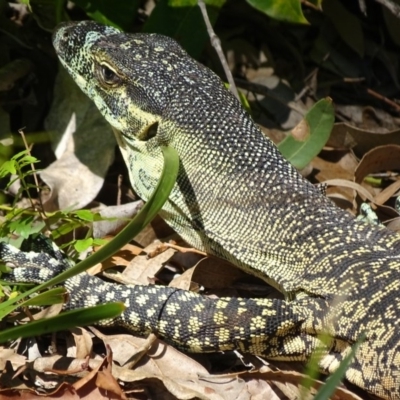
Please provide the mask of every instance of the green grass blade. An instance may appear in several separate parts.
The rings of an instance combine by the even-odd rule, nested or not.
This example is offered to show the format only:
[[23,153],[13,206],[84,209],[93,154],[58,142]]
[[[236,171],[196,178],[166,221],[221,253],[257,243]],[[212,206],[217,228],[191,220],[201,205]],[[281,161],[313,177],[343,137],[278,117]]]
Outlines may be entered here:
[[62,287],[57,287],[39,294],[20,303],[15,303],[10,305],[5,302],[0,304],[0,320],[18,308],[25,306],[44,306],[62,303],[65,302],[66,290]]
[[64,287],[56,287],[41,293],[33,297],[26,300],[22,303],[17,306],[34,306],[38,307],[51,305],[55,304],[64,303],[66,298],[67,292]]
[[324,400],[328,399],[332,396],[336,389],[340,384],[344,377],[347,369],[362,342],[365,340],[365,334],[362,334],[358,341],[354,344],[351,351],[343,360],[340,364],[337,370],[329,377],[324,385],[319,390],[313,400]]
[[124,303],[116,302],[83,309],[68,311],[54,317],[31,322],[27,324],[8,329],[0,333],[0,343],[2,343],[19,338],[37,336],[78,326],[84,326],[89,325],[103,319],[109,319],[114,318],[122,313],[125,309]]
[[320,373],[319,363],[326,353],[331,345],[332,337],[326,332],[322,332],[318,337],[320,344],[313,352],[307,364],[305,372],[305,377],[301,383],[300,399],[304,400],[308,398],[308,394],[315,381],[319,377]]

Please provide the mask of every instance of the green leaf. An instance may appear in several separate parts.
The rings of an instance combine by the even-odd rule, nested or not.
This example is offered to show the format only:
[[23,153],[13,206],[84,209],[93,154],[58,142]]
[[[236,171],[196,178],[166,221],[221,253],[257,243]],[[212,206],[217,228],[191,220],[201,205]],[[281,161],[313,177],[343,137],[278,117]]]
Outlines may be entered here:
[[[4,263],[0,262],[0,275],[1,277],[1,273],[7,273],[11,272],[12,268],[5,265]],[[3,239],[2,237],[1,239]]]
[[82,226],[82,224],[76,221],[69,221],[71,222],[66,222],[62,224],[56,229],[51,232],[51,238],[54,240]]
[[278,20],[290,22],[294,23],[309,24],[302,12],[301,5],[301,0],[284,0],[286,1],[278,0],[246,0],[249,4],[258,10],[264,13],[270,17]]
[[297,140],[291,134],[278,144],[278,147],[283,156],[294,166],[298,169],[303,169],[321,150],[329,138],[334,122],[334,109],[330,97],[319,101],[309,110],[302,121],[303,125],[308,127],[308,133],[304,140]]
[[108,241],[105,239],[100,238],[96,238],[94,239],[93,240],[93,246],[104,246]]
[[10,231],[26,239],[28,238],[32,231],[33,226],[34,216],[32,215],[24,215],[19,218],[12,221],[10,221],[9,226]]
[[[385,22],[385,26],[392,40],[393,40],[397,47],[400,47],[400,26],[398,17],[394,14],[387,8],[386,7],[382,7],[382,11]],[[383,47],[381,50],[383,51]]]
[[74,246],[75,250],[79,253],[80,253],[87,250],[93,243],[93,239],[91,238],[86,238],[88,239],[77,240],[75,241]]
[[28,155],[28,151],[26,150],[22,150],[22,151],[16,154],[12,157],[13,160],[17,160],[22,159],[26,156]]
[[0,176],[1,178],[5,177],[10,174],[16,174],[16,170],[15,161],[13,160],[9,160],[4,162],[0,169]]
[[53,0],[23,0],[23,3],[27,5],[32,15],[41,28],[45,30],[50,31],[55,27],[57,22],[56,19],[56,2]]
[[24,163],[26,165],[33,163],[37,163],[39,162],[38,159],[32,156],[28,155],[26,155],[23,159],[22,161],[21,159],[21,163]]
[[46,223],[42,220],[37,220],[31,225],[30,230],[30,235],[40,232],[46,227]]
[[123,303],[110,303],[104,305],[65,312],[55,317],[32,322],[25,325],[12,328],[0,332],[0,343],[20,338],[36,336],[80,326],[84,326],[92,324],[104,319],[111,319],[116,317],[124,311],[125,307]]
[[92,222],[94,219],[94,213],[89,210],[78,210],[73,212],[77,217],[85,221],[87,221]]

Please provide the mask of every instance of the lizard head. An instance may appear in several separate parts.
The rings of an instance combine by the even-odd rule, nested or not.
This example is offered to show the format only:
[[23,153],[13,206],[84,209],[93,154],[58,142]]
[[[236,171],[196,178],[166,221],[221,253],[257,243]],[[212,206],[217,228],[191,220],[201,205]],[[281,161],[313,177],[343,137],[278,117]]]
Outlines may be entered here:
[[96,104],[100,111],[110,124],[130,140],[135,139],[146,141],[152,138],[155,134],[158,123],[164,114],[164,110],[170,103],[170,94],[174,79],[179,76],[179,66],[183,59],[188,60],[187,56],[183,49],[172,39],[159,34],[124,34],[114,28],[105,26],[90,21],[62,23],[53,34],[53,43],[59,58],[62,64],[80,87]]

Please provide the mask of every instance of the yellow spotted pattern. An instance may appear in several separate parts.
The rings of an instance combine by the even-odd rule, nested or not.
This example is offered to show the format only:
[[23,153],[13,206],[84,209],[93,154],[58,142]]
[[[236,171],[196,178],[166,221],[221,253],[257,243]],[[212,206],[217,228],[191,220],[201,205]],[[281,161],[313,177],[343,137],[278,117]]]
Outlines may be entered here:
[[[53,42],[61,62],[84,92],[96,103],[100,111],[113,127],[121,131],[117,138],[130,174],[132,186],[143,200],[147,200],[157,184],[163,163],[160,147],[166,145],[174,147],[181,158],[177,182],[168,201],[164,206],[160,216],[192,246],[228,261],[240,268],[265,280],[283,293],[286,299],[210,299],[199,294],[162,287],[131,286],[128,297],[120,298],[118,289],[96,281],[88,291],[81,277],[66,283],[73,296],[85,298],[87,291],[93,295],[83,304],[90,305],[102,301],[103,297],[93,298],[102,291],[108,291],[107,301],[114,299],[126,300],[127,310],[120,319],[114,321],[139,334],[157,333],[175,346],[189,351],[204,352],[236,349],[269,358],[285,360],[306,360],[321,344],[317,335],[327,333],[333,338],[320,364],[322,371],[332,373],[363,332],[366,336],[346,374],[346,379],[369,392],[386,399],[399,399],[400,390],[400,237],[384,228],[368,226],[337,207],[284,160],[274,145],[265,137],[215,74],[194,60],[172,39],[156,34],[125,34],[92,22],[82,22],[59,27],[54,35]],[[115,85],[107,84],[98,69],[99,60],[110,65],[117,76]]]

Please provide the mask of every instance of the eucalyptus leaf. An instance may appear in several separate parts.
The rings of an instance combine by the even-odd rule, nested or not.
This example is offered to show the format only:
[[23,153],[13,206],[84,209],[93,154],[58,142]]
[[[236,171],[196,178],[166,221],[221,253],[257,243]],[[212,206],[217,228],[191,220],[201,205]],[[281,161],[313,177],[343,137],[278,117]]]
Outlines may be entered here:
[[334,123],[334,109],[330,97],[319,101],[308,111],[301,123],[305,127],[306,133],[303,132],[303,136],[302,140],[298,140],[292,135],[287,137],[277,145],[283,156],[294,166],[298,169],[303,169],[321,150],[328,140]]

